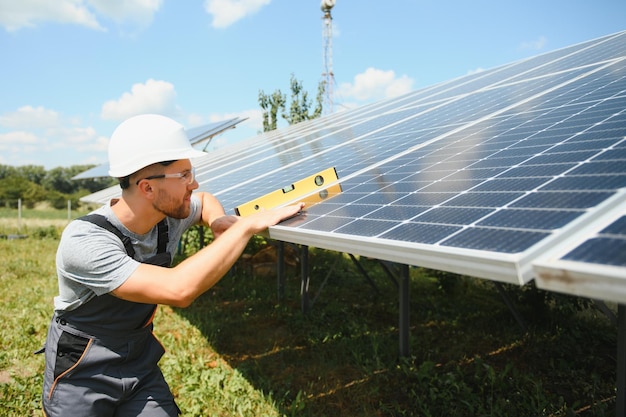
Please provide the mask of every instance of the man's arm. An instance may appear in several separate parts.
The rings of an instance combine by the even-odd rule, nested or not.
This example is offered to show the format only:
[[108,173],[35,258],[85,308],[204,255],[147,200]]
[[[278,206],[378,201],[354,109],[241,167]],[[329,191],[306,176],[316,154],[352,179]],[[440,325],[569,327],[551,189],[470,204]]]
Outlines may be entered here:
[[203,225],[211,228],[214,238],[218,237],[233,224],[238,220],[238,216],[227,216],[220,202],[212,194],[205,192],[198,192],[196,194],[202,203],[202,208],[200,222]]
[[111,293],[116,296],[129,301],[170,305],[178,307],[188,307],[193,300],[213,286],[226,274],[242,253],[247,243],[252,236],[285,219],[295,215],[304,207],[303,203],[271,210],[261,211],[249,216],[240,218],[234,223],[209,245],[173,268],[166,268],[145,264],[141,264],[129,278],[120,286]]

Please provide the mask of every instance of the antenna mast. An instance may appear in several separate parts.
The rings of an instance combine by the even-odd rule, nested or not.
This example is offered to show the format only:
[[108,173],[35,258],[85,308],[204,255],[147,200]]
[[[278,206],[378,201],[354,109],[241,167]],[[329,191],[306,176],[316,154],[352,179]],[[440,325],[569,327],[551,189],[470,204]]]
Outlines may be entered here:
[[323,13],[323,61],[324,71],[322,74],[325,86],[325,90],[323,107],[325,113],[333,113],[333,98],[334,76],[332,65],[332,21],[331,10],[335,4],[335,0],[321,0],[321,9]]

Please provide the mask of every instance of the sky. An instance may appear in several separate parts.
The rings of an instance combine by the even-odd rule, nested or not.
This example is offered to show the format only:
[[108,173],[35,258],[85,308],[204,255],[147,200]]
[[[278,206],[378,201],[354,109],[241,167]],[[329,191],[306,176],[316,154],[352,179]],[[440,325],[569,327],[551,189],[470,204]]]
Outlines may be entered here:
[[291,76],[299,80],[312,98],[323,78],[324,62],[332,62],[334,113],[403,94],[458,77],[603,36],[626,29],[626,0],[455,0],[337,0],[332,10],[332,49],[324,50],[324,19],[318,0],[0,0],[0,165],[39,165],[49,169],[76,165],[106,163],[108,141],[116,126],[127,118],[140,113],[162,113],[190,128],[239,116],[248,120],[214,138],[208,147],[208,152],[254,136],[262,130],[261,108],[258,103],[259,92],[283,91],[289,97]]

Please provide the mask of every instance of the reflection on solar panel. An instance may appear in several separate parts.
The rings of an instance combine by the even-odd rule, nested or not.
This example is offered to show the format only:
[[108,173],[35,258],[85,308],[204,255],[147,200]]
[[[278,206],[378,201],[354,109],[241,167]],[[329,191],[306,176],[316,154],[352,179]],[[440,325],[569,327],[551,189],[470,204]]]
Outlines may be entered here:
[[[331,165],[336,168],[343,193],[308,208],[306,214],[271,228],[270,236],[280,240],[523,285],[533,277],[532,262],[585,223],[603,215],[601,207],[626,185],[626,32],[622,32],[422,89],[401,97],[331,115],[264,134],[240,144],[212,152],[195,165],[201,190],[213,192],[228,210]],[[114,193],[110,189],[90,196],[89,200],[107,201]]]

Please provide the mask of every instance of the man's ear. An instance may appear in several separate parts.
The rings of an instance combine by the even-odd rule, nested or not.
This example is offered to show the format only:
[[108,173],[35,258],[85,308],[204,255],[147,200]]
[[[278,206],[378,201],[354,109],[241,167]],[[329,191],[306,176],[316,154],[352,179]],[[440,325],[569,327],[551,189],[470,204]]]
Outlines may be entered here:
[[139,192],[146,197],[151,199],[152,198],[154,194],[154,190],[151,185],[149,181],[145,180],[141,180],[137,186]]

